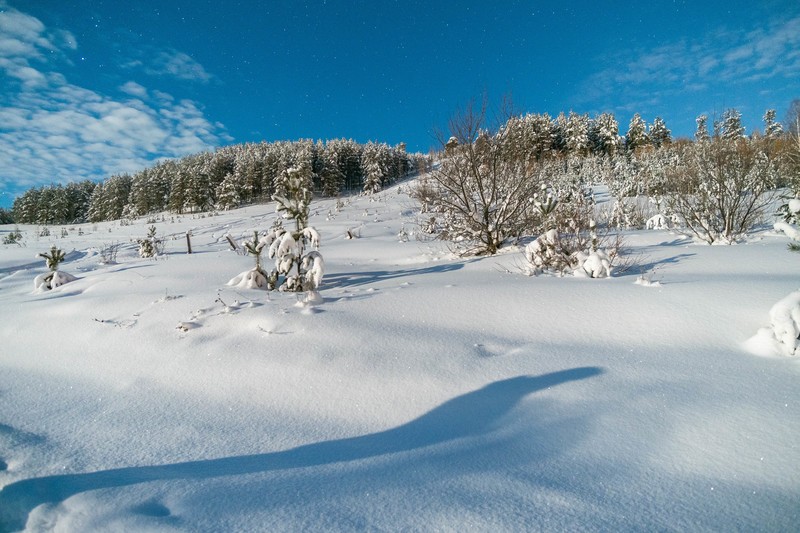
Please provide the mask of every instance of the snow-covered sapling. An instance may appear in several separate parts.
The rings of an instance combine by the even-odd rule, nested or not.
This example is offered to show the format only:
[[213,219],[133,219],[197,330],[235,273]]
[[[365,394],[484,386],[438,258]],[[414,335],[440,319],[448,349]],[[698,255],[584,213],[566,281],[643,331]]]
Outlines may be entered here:
[[228,285],[244,288],[263,289],[271,290],[275,288],[276,281],[276,277],[274,273],[267,273],[263,268],[261,264],[261,254],[264,248],[268,243],[268,239],[260,237],[257,231],[253,231],[253,239],[242,242],[242,246],[245,251],[255,259],[255,267],[248,271],[242,273],[229,281]]
[[[304,180],[302,172],[291,167],[287,172],[285,196],[274,194],[273,198],[277,204],[277,211],[287,220],[292,220],[296,223],[293,231],[280,228],[267,237],[270,241],[269,256],[275,260],[277,275],[284,277],[279,286],[280,290],[299,292],[318,290],[324,271],[324,262],[322,256],[318,251],[320,238],[318,232],[308,224],[310,203],[312,198],[311,184]],[[306,248],[309,244],[314,247],[313,251],[306,253]]]
[[23,246],[21,241],[23,236],[17,227],[15,229],[3,238],[3,244],[16,244],[19,246]]
[[37,256],[44,258],[47,266],[50,271],[48,273],[39,275],[34,279],[34,287],[36,291],[41,291],[50,290],[57,287],[75,280],[76,278],[70,274],[58,271],[58,265],[64,261],[66,256],[64,252],[53,245],[49,253],[41,253]]
[[51,248],[50,253],[40,253],[39,256],[45,259],[46,264],[49,269],[54,272],[57,271],[59,264],[64,261],[65,257],[65,253],[54,245]]
[[163,253],[163,241],[156,237],[156,226],[150,226],[147,237],[143,239],[137,239],[137,243],[139,244],[139,255],[143,258],[151,258]]

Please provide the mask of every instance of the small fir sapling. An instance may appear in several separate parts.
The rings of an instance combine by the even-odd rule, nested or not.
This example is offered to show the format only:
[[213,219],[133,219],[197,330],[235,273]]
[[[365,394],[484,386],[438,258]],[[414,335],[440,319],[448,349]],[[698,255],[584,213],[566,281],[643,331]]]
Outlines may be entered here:
[[[255,258],[257,267],[234,278],[227,284],[245,288],[256,288],[294,292],[316,292],[320,285],[324,272],[324,262],[322,256],[318,251],[320,239],[318,232],[308,224],[311,196],[310,187],[302,178],[302,172],[295,168],[290,168],[285,172],[286,178],[283,183],[284,195],[274,195],[278,210],[285,220],[295,220],[294,230],[288,230],[280,223],[264,236],[259,238],[256,232],[252,241],[246,241],[242,244],[245,250]],[[266,247],[269,258],[275,260],[275,267],[269,274],[262,268],[260,256]],[[306,252],[307,245],[314,246],[314,250]]]
[[43,291],[50,290],[75,280],[76,278],[70,274],[58,271],[58,265],[64,261],[66,256],[64,252],[53,245],[49,253],[41,253],[37,255],[45,260],[46,265],[51,272],[39,275],[34,279],[34,287],[36,291]]
[[21,232],[16,228],[3,238],[3,244],[16,244],[19,246],[23,246],[21,241],[23,237]]
[[[311,198],[312,200],[311,184],[304,180],[302,172],[294,167],[287,170],[287,178],[285,184],[285,195],[274,194],[273,198],[277,204],[277,212],[281,214],[285,220],[294,220],[295,226],[293,231],[280,228],[268,237],[270,241],[269,257],[275,260],[277,274],[284,279],[279,285],[280,290],[295,292],[317,291],[324,272],[324,262],[322,256],[318,251],[320,238],[318,232],[308,224]],[[313,251],[305,253],[308,244],[314,247]]]
[[57,271],[59,264],[64,261],[65,257],[65,253],[54,245],[53,245],[49,253],[40,253],[39,256],[45,259],[46,264],[49,269],[54,272]]
[[245,288],[273,290],[275,288],[276,276],[274,272],[268,273],[264,270],[261,264],[261,254],[268,241],[264,238],[259,237],[258,231],[254,231],[252,240],[247,240],[242,242],[242,248],[255,259],[255,266],[252,270],[245,271],[229,281],[228,285]]
[[152,258],[163,253],[163,241],[156,237],[156,226],[150,226],[147,237],[143,239],[136,239],[139,246],[139,255],[143,258]]

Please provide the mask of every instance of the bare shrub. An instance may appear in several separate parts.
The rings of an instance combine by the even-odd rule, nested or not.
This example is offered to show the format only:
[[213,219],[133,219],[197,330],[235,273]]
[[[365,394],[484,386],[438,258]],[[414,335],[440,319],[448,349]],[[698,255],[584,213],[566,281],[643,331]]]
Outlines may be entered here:
[[667,171],[666,196],[667,206],[679,219],[687,231],[697,238],[708,243],[722,242],[731,243],[737,241],[763,220],[767,208],[773,200],[776,171],[775,164],[759,141],[743,139],[731,140],[715,138],[683,147],[679,164]]
[[531,228],[531,218],[537,216],[533,201],[534,195],[539,191],[542,178],[536,165],[530,163],[525,155],[510,149],[503,136],[488,132],[485,105],[478,111],[470,105],[449,122],[450,136],[439,135],[444,154],[439,166],[431,171],[429,180],[411,194],[430,212],[434,213],[440,238],[454,242],[464,255],[493,255],[512,238],[519,237]]

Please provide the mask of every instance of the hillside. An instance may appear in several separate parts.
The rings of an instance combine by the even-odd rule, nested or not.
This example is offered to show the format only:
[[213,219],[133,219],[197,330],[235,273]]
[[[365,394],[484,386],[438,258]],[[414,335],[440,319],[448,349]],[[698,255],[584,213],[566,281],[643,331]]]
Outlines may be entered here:
[[[669,231],[629,231],[624,236],[637,267],[604,280],[523,275],[520,249],[481,259],[456,257],[441,243],[416,238],[417,211],[404,183],[375,195],[314,202],[310,222],[320,231],[327,272],[321,286],[322,303],[309,304],[296,294],[230,288],[226,282],[252,265],[252,259],[232,252],[225,235],[240,240],[272,225],[275,205],[250,206],[215,215],[166,215],[154,224],[167,240],[164,257],[139,259],[133,239],[145,237],[149,224],[141,218],[130,225],[108,222],[67,227],[67,235],[36,236],[37,226],[20,226],[26,246],[0,246],[0,530],[57,531],[273,531],[328,530],[593,531],[644,530],[792,531],[800,521],[800,446],[800,369],[797,358],[752,355],[744,346],[768,321],[771,306],[798,288],[798,257],[786,251],[787,238],[765,230],[736,246],[706,246]],[[79,279],[48,292],[34,293],[33,279],[47,270],[38,255],[56,244],[68,254],[61,268]],[[100,250],[119,242],[116,264],[100,264]],[[186,254],[186,232],[190,230],[194,254]],[[15,227],[0,226],[3,236]]]

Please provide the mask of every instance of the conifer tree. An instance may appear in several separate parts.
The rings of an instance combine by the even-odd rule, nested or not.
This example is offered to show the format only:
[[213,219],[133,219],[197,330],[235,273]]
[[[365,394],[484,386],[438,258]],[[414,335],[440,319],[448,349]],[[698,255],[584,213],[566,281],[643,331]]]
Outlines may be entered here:
[[234,209],[240,205],[240,196],[237,181],[234,175],[229,172],[215,190],[217,199],[216,204],[217,209],[226,210]]
[[611,156],[615,154],[619,148],[620,143],[619,130],[619,125],[613,114],[609,113],[602,113],[595,118],[590,124],[589,135],[589,142],[592,153],[601,154]]
[[671,132],[666,126],[662,118],[657,116],[650,127],[649,136],[651,142],[657,149],[671,142]]
[[782,132],[782,127],[780,123],[776,122],[776,109],[768,109],[763,116],[763,120],[765,125],[764,134],[766,138],[771,139],[777,138]]
[[698,142],[705,142],[709,140],[710,136],[708,128],[708,115],[701,115],[697,117],[696,122],[697,125],[695,135],[695,140]]
[[637,112],[631,119],[626,136],[626,146],[629,151],[634,151],[637,149],[650,143],[650,142],[646,129],[646,123]]
[[729,109],[724,112],[721,127],[721,137],[726,140],[731,141],[742,139],[745,135],[745,127],[742,125],[741,114],[737,109]]
[[58,265],[65,260],[65,253],[54,245],[51,248],[50,253],[40,253],[39,256],[45,259],[46,265],[52,273],[58,270]]
[[[312,193],[302,170],[293,167],[287,170],[286,191],[286,196],[274,195],[273,199],[277,202],[277,210],[285,220],[294,220],[294,230],[285,230],[281,227],[271,233],[269,237],[270,242],[269,256],[276,261],[276,276],[284,276],[280,286],[281,290],[297,292],[306,291],[315,291],[319,286],[323,273],[324,265],[322,257],[317,250],[319,246],[319,235],[313,227],[308,226]],[[306,253],[307,244],[311,245],[316,249]]]
[[566,123],[566,129],[564,133],[566,145],[566,149],[572,154],[577,155],[585,155],[589,146],[589,119],[588,115],[580,115],[570,110]]

